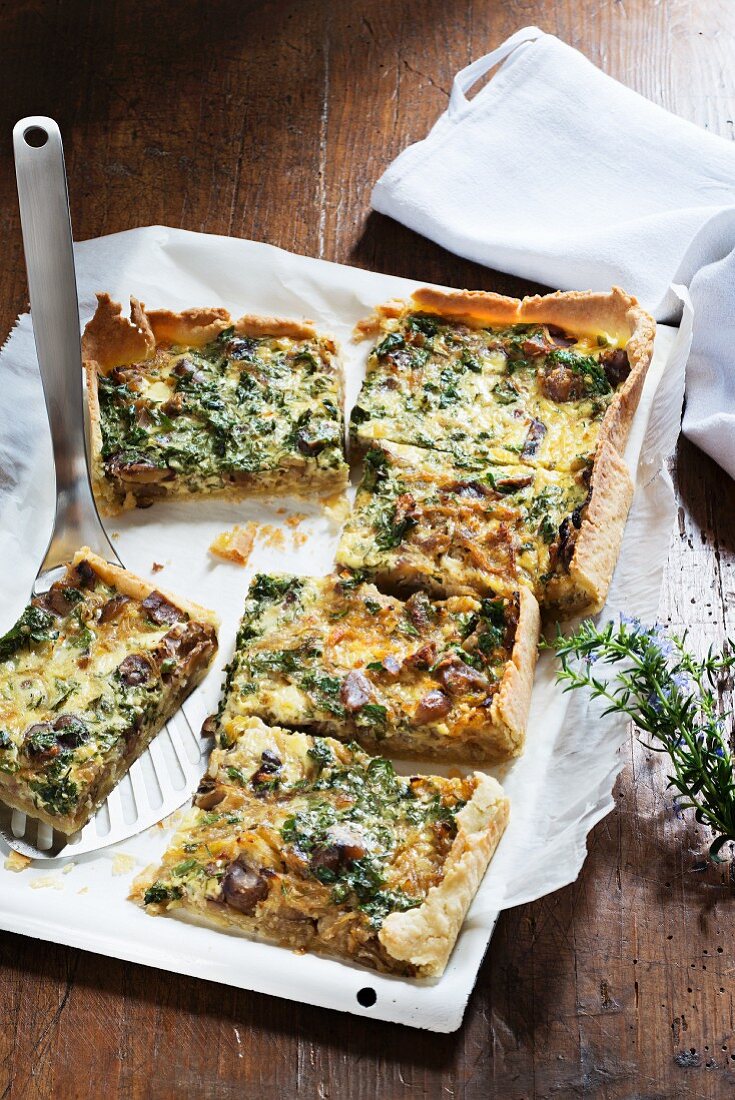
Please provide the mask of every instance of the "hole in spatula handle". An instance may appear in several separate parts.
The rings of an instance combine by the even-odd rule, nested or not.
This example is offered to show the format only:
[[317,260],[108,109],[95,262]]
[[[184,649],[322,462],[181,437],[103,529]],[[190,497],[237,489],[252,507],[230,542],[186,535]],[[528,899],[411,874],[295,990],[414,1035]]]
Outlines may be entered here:
[[49,134],[42,127],[36,126],[31,126],[23,132],[23,137],[27,145],[34,148],[41,148],[47,143]]

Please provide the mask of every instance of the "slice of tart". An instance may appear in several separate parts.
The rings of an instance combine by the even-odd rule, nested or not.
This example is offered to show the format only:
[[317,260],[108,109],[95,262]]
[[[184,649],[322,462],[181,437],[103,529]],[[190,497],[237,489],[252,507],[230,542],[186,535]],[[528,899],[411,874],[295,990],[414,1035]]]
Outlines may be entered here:
[[53,584],[47,593],[33,599],[13,628],[0,639],[0,800],[70,836],[82,827],[206,672],[217,647],[217,617],[211,612],[163,593],[136,576],[99,558],[84,547],[76,554],[63,579]]
[[351,417],[351,435],[362,447],[384,440],[451,452],[460,462],[478,456],[572,470],[593,459],[601,437],[622,449],[652,353],[654,322],[632,299],[617,288],[608,294],[570,292],[520,300],[479,292],[439,292],[427,288],[417,291],[410,303],[394,303],[380,308],[359,330],[378,338],[368,358],[366,380]]
[[446,452],[383,442],[368,451],[353,511],[346,524],[337,550],[337,564],[361,573],[383,590],[404,594],[422,588],[437,596],[511,594],[521,586],[530,587],[543,604],[548,583],[564,571],[562,552],[564,532],[582,519],[588,500],[587,466],[575,473],[525,465],[490,462],[480,456],[469,459],[461,466]]
[[90,411],[92,480],[99,505],[106,515],[166,498],[224,496],[233,499],[264,493],[334,493],[347,485],[348,469],[344,456],[343,381],[334,343],[310,324],[271,318],[245,316],[234,321],[225,309],[197,309],[176,313],[148,310],[133,298],[130,321],[108,294],[99,294],[97,311],[85,330],[82,342]]
[[227,716],[222,726],[223,747],[215,749],[191,810],[176,833],[159,867],[151,868],[136,880],[131,897],[153,914],[185,911],[222,929],[237,930],[294,949],[326,953],[364,966],[412,977],[436,977],[443,972],[469,906],[508,820],[508,802],[494,778],[478,773],[463,778],[399,777],[388,760],[368,756],[356,745],[266,726],[257,718]]
[[257,716],[266,721],[350,740],[388,754],[447,761],[508,759],[522,752],[536,656],[539,625],[538,605],[528,588],[505,598],[458,596],[442,601],[431,600],[424,592],[415,592],[406,602],[388,595],[347,573],[319,578],[284,575],[256,575],[250,587],[218,721],[238,716]]

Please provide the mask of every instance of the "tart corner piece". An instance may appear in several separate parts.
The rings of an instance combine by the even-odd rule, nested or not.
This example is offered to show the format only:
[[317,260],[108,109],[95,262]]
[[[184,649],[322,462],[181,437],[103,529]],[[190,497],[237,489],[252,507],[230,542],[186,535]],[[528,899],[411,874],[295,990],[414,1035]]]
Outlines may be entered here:
[[77,552],[64,577],[30,602],[17,624],[0,639],[0,800],[70,836],[83,827],[128,769],[206,673],[217,648],[217,617],[210,611],[158,590],[155,586],[83,549]]
[[98,294],[97,311],[84,330],[82,347],[89,406],[92,481],[96,496],[105,515],[168,498],[219,497],[236,500],[269,493],[335,492],[346,487],[349,473],[344,453],[343,394],[342,371],[333,339],[317,332],[312,323],[246,315],[234,321],[226,309],[148,310],[133,297],[130,320],[108,294]]
[[148,868],[134,883],[130,898],[154,915],[184,910],[219,928],[232,929],[293,949],[324,953],[389,973],[422,978],[438,977],[444,970],[468,908],[508,821],[508,802],[496,780],[478,773],[461,778],[398,776],[389,761],[367,755],[355,745],[267,726],[257,718],[236,718],[226,723],[224,746],[215,749],[191,809],[169,846],[159,867]]

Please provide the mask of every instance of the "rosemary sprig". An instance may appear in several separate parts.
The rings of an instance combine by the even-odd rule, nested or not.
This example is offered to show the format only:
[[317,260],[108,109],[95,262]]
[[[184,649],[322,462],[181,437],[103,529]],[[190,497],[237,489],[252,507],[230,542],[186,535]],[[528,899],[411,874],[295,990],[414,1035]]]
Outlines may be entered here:
[[[603,714],[624,713],[649,737],[641,742],[651,750],[668,753],[674,771],[668,776],[669,786],[678,790],[681,809],[694,809],[697,822],[709,826],[716,835],[708,851],[713,862],[721,862],[718,854],[726,842],[735,840],[735,795],[734,762],[724,724],[729,715],[717,713],[717,688],[735,664],[733,646],[718,654],[711,647],[705,659],[699,661],[685,648],[686,636],[669,635],[659,624],[652,627],[623,615],[618,622],[611,622],[600,628],[588,619],[570,636],[562,636],[560,629],[551,645],[562,662],[556,681],[565,684],[564,691],[587,687],[592,697],[608,702]],[[594,670],[603,665],[614,666],[615,671],[605,678]]]

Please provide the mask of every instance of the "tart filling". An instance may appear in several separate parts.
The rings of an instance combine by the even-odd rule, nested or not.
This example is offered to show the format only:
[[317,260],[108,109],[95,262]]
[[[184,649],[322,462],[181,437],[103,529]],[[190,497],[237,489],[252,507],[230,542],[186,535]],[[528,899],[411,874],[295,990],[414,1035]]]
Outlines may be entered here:
[[385,442],[372,446],[365,456],[365,470],[351,515],[347,520],[337,552],[337,564],[361,572],[381,588],[396,592],[423,588],[435,595],[466,594],[511,594],[521,586],[530,587],[542,603],[548,583],[565,567],[565,549],[578,526],[589,495],[590,468],[586,465],[575,473],[519,464],[506,464],[470,456],[460,467],[449,453]]
[[132,897],[154,914],[185,910],[221,927],[240,929],[291,948],[332,954],[379,970],[424,977],[439,975],[444,969],[466,911],[505,826],[509,807],[496,780],[481,774],[449,779],[435,776],[399,777],[388,760],[368,757],[357,745],[270,728],[258,719],[228,716],[222,721],[221,747],[215,750],[192,807],[157,868],[148,869],[134,884]]
[[65,576],[43,595],[33,599],[13,628],[0,639],[0,800],[70,835],[82,827],[194,686],[204,677],[217,647],[216,617],[206,610],[164,594],[138,578],[82,549],[77,553]]
[[535,659],[539,624],[537,603],[528,589],[504,598],[458,596],[439,602],[418,591],[405,601],[381,593],[373,586],[347,574],[316,578],[285,575],[256,575],[251,585],[227,678],[219,722],[238,716],[255,716],[277,724],[326,734],[392,754],[448,760],[499,760],[522,752]]

